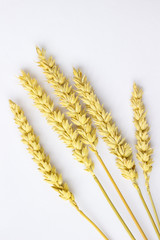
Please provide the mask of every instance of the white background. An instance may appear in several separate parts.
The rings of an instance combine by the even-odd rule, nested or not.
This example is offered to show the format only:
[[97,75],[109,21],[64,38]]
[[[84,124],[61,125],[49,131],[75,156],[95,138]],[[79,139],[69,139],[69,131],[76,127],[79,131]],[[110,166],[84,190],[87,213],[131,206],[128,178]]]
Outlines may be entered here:
[[[154,165],[150,180],[151,188],[157,209],[160,216],[160,193],[159,189],[160,175],[160,62],[160,2],[155,0],[116,1],[100,0],[60,1],[38,0],[18,1],[0,0],[0,82],[1,135],[0,140],[1,151],[0,166],[0,240],[14,240],[75,239],[79,240],[86,239],[98,240],[102,238],[91,225],[77,213],[70,204],[60,199],[56,193],[45,183],[20,139],[20,135],[9,108],[8,99],[10,98],[23,108],[36,133],[40,136],[41,142],[57,168],[63,175],[64,180],[67,181],[81,209],[103,230],[110,240],[130,239],[90,175],[84,171],[82,166],[73,159],[71,152],[58,138],[57,134],[53,132],[20,85],[17,77],[22,69],[28,71],[37,79],[58,105],[52,90],[46,82],[41,70],[36,64],[37,58],[35,49],[36,45],[47,49],[47,53],[53,55],[60,66],[68,77],[72,78],[72,66],[80,67],[87,76],[101,101],[107,110],[112,112],[113,117],[122,133],[134,149],[135,140],[130,101],[133,81],[143,87],[144,93],[144,100],[148,113],[147,117],[151,128],[151,142],[154,149]],[[98,149],[106,164],[149,239],[157,239],[152,226],[137,194],[130,181],[124,180],[115,165],[115,157],[111,155],[103,141],[99,140]],[[137,240],[142,238],[96,158],[92,156],[95,163],[95,170],[112,200],[135,236]],[[139,183],[143,190],[145,198],[150,206],[145,189],[142,172],[137,163],[137,168],[139,175]]]

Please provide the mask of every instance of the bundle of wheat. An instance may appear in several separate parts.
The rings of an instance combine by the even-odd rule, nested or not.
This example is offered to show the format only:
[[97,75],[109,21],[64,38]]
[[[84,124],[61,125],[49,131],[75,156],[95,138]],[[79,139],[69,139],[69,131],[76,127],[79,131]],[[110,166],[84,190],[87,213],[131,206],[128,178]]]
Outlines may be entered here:
[[98,185],[103,194],[113,210],[127,232],[131,238],[131,239],[135,239],[129,228],[127,226],[123,219],[120,215],[104,189],[102,185],[97,177],[94,172],[94,165],[92,161],[88,156],[88,151],[86,146],[82,143],[76,130],[74,131],[73,127],[72,126],[58,108],[54,111],[54,105],[50,98],[45,92],[42,88],[37,82],[36,79],[30,77],[30,74],[26,74],[23,70],[22,74],[19,78],[22,85],[29,93],[30,97],[34,100],[34,104],[42,113],[46,118],[48,122],[59,135],[59,136],[67,146],[73,150],[73,154],[76,160],[77,159],[81,164],[82,162],[85,166],[85,170],[91,173],[95,181]]

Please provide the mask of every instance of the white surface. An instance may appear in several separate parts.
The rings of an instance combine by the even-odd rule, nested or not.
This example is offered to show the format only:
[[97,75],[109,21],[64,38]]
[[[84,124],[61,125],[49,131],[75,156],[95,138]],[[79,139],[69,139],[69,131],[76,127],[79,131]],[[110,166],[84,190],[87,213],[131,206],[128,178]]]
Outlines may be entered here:
[[[58,170],[63,173],[64,179],[68,183],[80,206],[88,215],[106,234],[112,240],[121,239],[129,240],[128,236],[89,174],[85,172],[80,164],[73,160],[71,153],[58,138],[56,133],[52,132],[45,120],[34,106],[24,90],[20,85],[16,77],[20,73],[20,69],[25,69],[35,76],[48,93],[52,94],[52,90],[46,82],[41,70],[36,65],[37,56],[35,50],[35,45],[46,48],[48,53],[53,55],[64,71],[67,76],[72,77],[72,66],[79,67],[86,73],[97,94],[109,112],[110,110],[122,133],[133,146],[135,141],[134,132],[134,127],[132,123],[132,112],[129,99],[131,95],[133,80],[144,88],[144,101],[148,111],[148,120],[151,127],[151,142],[154,149],[154,165],[151,177],[151,187],[157,209],[160,216],[160,193],[159,189],[160,173],[160,113],[159,109],[160,93],[160,2],[155,0],[148,1],[113,1],[98,0],[90,1],[59,1],[42,1],[36,0],[18,1],[0,0],[0,28],[1,38],[0,63],[1,67],[0,76],[1,85],[0,92],[1,126],[0,193],[0,240],[11,240],[78,239],[90,239],[94,240],[102,239],[93,227],[85,220],[66,202],[60,199],[56,193],[43,181],[41,175],[20,140],[20,135],[8,105],[8,99],[11,98],[23,108],[36,133],[40,136],[41,142],[51,157]],[[105,144],[100,139],[98,149],[121,190],[147,235],[149,239],[157,239],[146,213],[137,195],[130,182],[122,178],[119,171],[115,165],[114,156],[110,155]],[[102,169],[95,158],[95,171],[103,183],[106,190],[138,240],[142,238]],[[139,182],[143,190],[145,198],[148,199],[144,186],[142,172],[138,166]],[[53,101],[56,96],[52,95]]]

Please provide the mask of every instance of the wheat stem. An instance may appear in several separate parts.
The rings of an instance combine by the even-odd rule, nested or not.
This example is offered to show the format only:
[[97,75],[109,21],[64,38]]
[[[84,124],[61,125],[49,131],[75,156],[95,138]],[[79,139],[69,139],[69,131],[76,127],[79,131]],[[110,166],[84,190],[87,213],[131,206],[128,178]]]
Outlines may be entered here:
[[160,234],[155,223],[153,218],[151,214],[145,201],[141,191],[138,185],[134,187],[136,188],[136,189],[142,202],[149,217],[152,224],[157,235],[158,239],[160,239]]
[[14,119],[16,123],[19,127],[19,131],[23,134],[21,135],[23,143],[27,145],[29,153],[31,153],[33,157],[33,160],[38,164],[39,170],[43,173],[45,180],[46,181],[52,185],[52,188],[58,192],[60,197],[70,202],[72,206],[74,206],[79,213],[92,224],[105,240],[109,240],[104,234],[90,218],[85,215],[79,208],[76,202],[75,203],[74,195],[70,192],[67,184],[63,182],[62,175],[57,172],[55,167],[54,166],[52,167],[50,163],[50,158],[45,153],[43,147],[39,144],[39,139],[35,134],[32,127],[27,120],[22,109],[16,104],[13,101],[9,100],[11,111],[12,111],[14,115]]
[[157,211],[154,203],[150,189],[149,187],[148,191],[147,191],[151,202],[152,206],[156,219],[158,226],[159,230],[160,228],[160,223]]
[[108,176],[110,180],[114,186],[121,199],[125,206],[132,218],[140,232],[143,238],[143,239],[147,240],[147,238],[141,227],[138,222],[132,211],[126,201],[119,189],[116,183],[111,175],[109,171],[105,165],[102,159],[96,150],[95,153],[100,162]]
[[131,239],[135,240],[134,236],[133,235],[129,229],[120,215],[110,199],[106,193],[103,187],[97,177],[94,175],[94,179],[100,188],[103,193],[105,197],[109,203],[111,207],[120,221],[123,226],[129,235]]
[[[94,165],[91,159],[88,158],[88,151],[79,138],[79,137],[76,130],[75,132],[72,126],[72,125],[68,123],[68,121],[58,108],[54,111],[54,104],[51,100],[50,98],[45,92],[42,87],[38,84],[36,79],[30,77],[30,74],[26,74],[23,70],[22,72],[22,76],[19,77],[20,81],[22,85],[29,93],[29,94],[34,101],[35,106],[39,109],[46,118],[48,122],[59,135],[66,145],[73,150],[73,154],[75,157],[79,162],[84,164],[86,168],[85,170],[91,173],[95,180],[96,178],[93,169],[94,169]],[[101,186],[100,188],[109,203],[112,203],[102,186],[99,182],[100,181],[96,181],[99,186]],[[123,220],[123,227],[125,224],[125,230],[126,228],[128,233],[131,237],[132,234]],[[122,222],[120,215],[112,204],[112,208],[117,212],[116,214],[121,222]]]
[[75,207],[80,214],[90,223],[95,227],[95,228],[101,235],[104,239],[108,240],[108,239],[104,234],[97,226],[90,218],[89,219],[87,215],[86,217],[86,214],[81,210],[80,210],[78,206],[75,206]]
[[61,105],[67,109],[67,113],[69,117],[70,115],[72,122],[79,128],[77,128],[83,142],[94,152],[105,171],[120,197],[128,211],[135,223],[144,239],[146,240],[147,238],[144,233],[133,213],[129,207],[118,187],[113,179],[111,175],[97,151],[96,145],[98,141],[98,139],[96,136],[96,131],[91,124],[92,124],[91,118],[87,116],[86,117],[86,112],[84,108],[82,106],[79,99],[75,94],[75,90],[73,88],[69,83],[69,80],[65,77],[56,64],[52,57],[46,58],[44,49],[40,50],[37,46],[37,52],[39,60],[38,64],[43,70],[48,82],[54,89],[55,94],[60,98]]

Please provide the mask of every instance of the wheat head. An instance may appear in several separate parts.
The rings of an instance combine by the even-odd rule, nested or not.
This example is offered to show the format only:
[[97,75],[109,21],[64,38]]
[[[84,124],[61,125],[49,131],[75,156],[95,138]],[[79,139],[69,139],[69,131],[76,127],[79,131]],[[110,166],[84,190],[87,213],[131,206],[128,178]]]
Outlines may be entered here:
[[85,165],[85,170],[90,172],[93,174],[94,165],[92,161],[88,156],[88,150],[87,148],[81,141],[77,131],[73,129],[72,124],[69,124],[68,120],[66,119],[64,114],[58,109],[54,109],[54,104],[50,98],[38,83],[36,79],[30,77],[30,74],[26,74],[23,70],[22,74],[19,78],[22,85],[29,93],[30,97],[34,100],[34,105],[40,110],[42,114],[46,117],[47,121],[59,135],[60,139],[70,148],[73,150],[73,154],[74,158]]
[[121,135],[112,119],[112,117],[110,113],[106,112],[103,106],[98,99],[92,88],[85,75],[82,75],[82,72],[79,70],[73,69],[74,78],[73,79],[77,92],[86,106],[88,112],[92,117],[99,131],[99,132],[103,137],[103,139],[109,147],[110,148],[110,152],[116,156],[116,163],[118,167],[121,171],[121,173],[126,179],[130,179],[135,186],[137,186],[137,182],[136,180],[138,176],[137,172],[135,168],[135,163],[132,158],[132,150],[128,143],[125,140]]
[[60,98],[60,101],[63,107],[64,107],[68,110],[67,115],[72,118],[71,119],[74,124],[78,126],[77,130],[80,135],[83,142],[85,144],[89,145],[92,149],[93,151],[96,150],[96,146],[98,141],[98,139],[96,136],[96,129],[92,127],[92,123],[91,118],[86,116],[86,112],[85,110],[80,103],[79,98],[80,97],[76,96],[75,91],[71,85],[69,84],[69,80],[64,76],[63,72],[61,72],[59,67],[55,62],[51,55],[48,59],[45,55],[45,51],[44,49],[40,50],[37,46],[37,52],[39,60],[38,64],[43,70],[48,82],[54,89],[55,94]]
[[153,150],[150,145],[149,129],[150,129],[146,119],[146,113],[144,105],[142,99],[143,92],[134,82],[132,95],[131,99],[131,103],[134,113],[134,123],[136,130],[136,137],[137,141],[136,145],[137,153],[136,155],[138,160],[139,160],[141,168],[143,169],[144,176],[145,178],[145,183],[148,190],[149,186],[149,176],[152,169],[152,167],[153,161],[151,156],[153,152]]
[[67,184],[63,182],[62,175],[57,172],[55,167],[50,165],[50,158],[49,156],[45,154],[43,147],[39,144],[39,139],[35,134],[32,127],[28,122],[21,108],[16,104],[13,101],[9,100],[10,108],[14,115],[14,117],[15,123],[20,127],[18,127],[21,133],[22,142],[27,145],[27,149],[29,153],[33,156],[33,161],[38,165],[38,169],[43,173],[44,179],[44,180],[50,184],[51,184],[52,188],[56,190],[59,194],[60,197],[66,200],[69,200],[74,206],[75,204],[74,197],[72,193],[71,193]]

